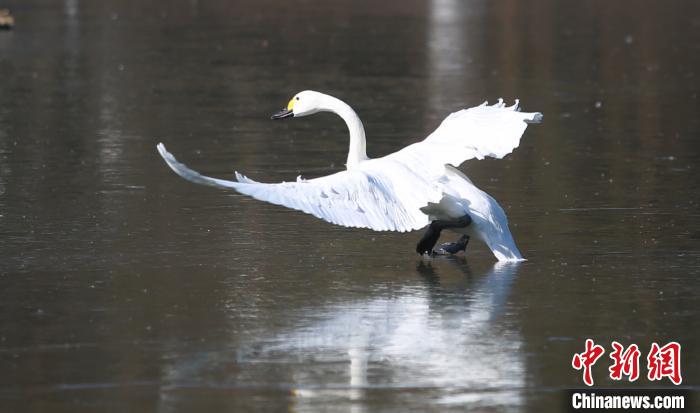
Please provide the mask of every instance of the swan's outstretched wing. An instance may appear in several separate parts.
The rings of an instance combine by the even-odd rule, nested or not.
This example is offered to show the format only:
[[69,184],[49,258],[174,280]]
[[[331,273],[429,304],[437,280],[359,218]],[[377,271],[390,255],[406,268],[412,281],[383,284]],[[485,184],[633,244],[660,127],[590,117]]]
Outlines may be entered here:
[[297,182],[270,183],[260,183],[236,173],[237,182],[213,178],[204,176],[177,161],[161,143],[157,147],[159,152],[170,168],[183,178],[195,183],[232,189],[256,199],[302,211],[334,224],[349,227],[367,228],[379,231],[409,231],[421,228],[428,224],[428,217],[418,209],[428,202],[439,199],[440,193],[436,186],[422,180],[417,176],[411,179],[413,173],[400,163],[388,161],[368,161],[363,168],[339,172],[328,176],[307,180],[298,179]]
[[482,159],[486,157],[502,158],[517,148],[528,123],[540,123],[543,115],[537,112],[531,113],[520,112],[518,99],[513,106],[507,106],[500,100],[490,107],[486,101],[482,105],[455,112],[448,116],[434,132],[422,141],[411,145],[386,157],[391,158],[415,167],[423,173],[435,177],[442,175],[445,163],[458,166],[465,161],[473,158]]

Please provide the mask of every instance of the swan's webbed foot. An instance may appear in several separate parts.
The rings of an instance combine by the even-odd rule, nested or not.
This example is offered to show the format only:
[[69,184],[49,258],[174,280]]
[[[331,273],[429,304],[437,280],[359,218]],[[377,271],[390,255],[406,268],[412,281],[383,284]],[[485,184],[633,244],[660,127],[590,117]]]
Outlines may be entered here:
[[455,242],[442,244],[435,252],[436,254],[441,255],[452,255],[456,254],[461,251],[465,251],[470,239],[469,235],[463,235],[460,239]]
[[[436,220],[431,222],[427,230],[423,236],[419,241],[416,248],[416,252],[421,255],[426,254],[434,254],[433,248],[437,242],[443,229],[462,228],[466,227],[473,221],[469,215],[466,215],[455,220]],[[469,237],[467,237],[462,250],[466,247],[467,242],[468,244]],[[459,244],[461,240],[454,244]],[[459,251],[460,249],[455,250]]]

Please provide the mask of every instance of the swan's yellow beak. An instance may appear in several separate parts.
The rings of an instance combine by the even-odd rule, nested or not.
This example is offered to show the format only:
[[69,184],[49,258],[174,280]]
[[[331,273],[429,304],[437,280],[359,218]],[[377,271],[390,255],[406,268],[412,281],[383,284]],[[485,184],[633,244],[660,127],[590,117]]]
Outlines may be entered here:
[[289,102],[286,109],[284,109],[281,111],[276,113],[271,116],[271,119],[281,119],[286,118],[292,116],[294,116],[293,109],[295,101],[293,97]]

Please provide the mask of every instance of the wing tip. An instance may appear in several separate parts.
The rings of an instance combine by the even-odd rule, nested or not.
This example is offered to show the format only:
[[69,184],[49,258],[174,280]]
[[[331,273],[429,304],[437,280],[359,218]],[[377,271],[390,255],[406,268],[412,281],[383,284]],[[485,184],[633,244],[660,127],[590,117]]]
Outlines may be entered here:
[[170,169],[180,176],[188,180],[192,181],[194,176],[199,176],[199,174],[195,171],[190,170],[187,166],[177,161],[177,159],[168,151],[163,143],[158,143],[156,146],[159,153]]
[[156,147],[158,151],[161,156],[170,167],[177,172],[177,170],[172,166],[177,164],[178,162],[174,156],[169,152],[167,150],[164,144],[161,142],[156,145]]
[[163,156],[167,153],[168,153],[163,143],[161,142],[159,142],[156,146],[157,149],[159,153]]
[[526,123],[535,124],[541,123],[543,120],[543,114],[539,112],[534,112],[536,113],[530,113],[531,117],[523,119]]

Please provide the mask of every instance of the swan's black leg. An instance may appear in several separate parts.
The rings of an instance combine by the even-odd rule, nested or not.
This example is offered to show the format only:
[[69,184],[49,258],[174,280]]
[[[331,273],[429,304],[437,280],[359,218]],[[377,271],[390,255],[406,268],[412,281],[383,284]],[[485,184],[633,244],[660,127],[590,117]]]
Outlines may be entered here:
[[443,229],[463,228],[469,225],[472,221],[469,215],[467,215],[455,220],[436,220],[431,222],[426,232],[417,244],[416,250],[418,254],[433,254],[433,248],[437,242]]
[[460,239],[455,242],[442,244],[436,251],[437,254],[445,255],[449,255],[456,254],[461,251],[465,251],[467,246],[470,239],[469,235],[463,235]]
[[419,241],[416,247],[416,251],[419,255],[428,254],[432,254],[432,249],[437,242],[440,236],[441,230],[438,225],[433,225],[438,221],[433,221],[429,226],[427,230]]

